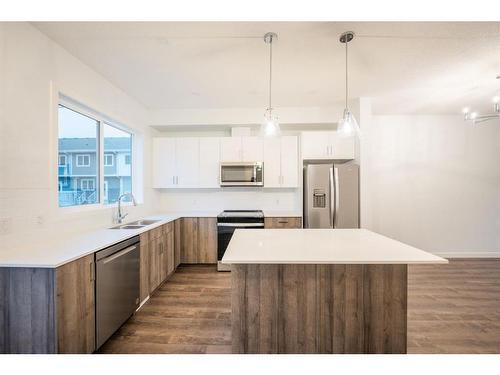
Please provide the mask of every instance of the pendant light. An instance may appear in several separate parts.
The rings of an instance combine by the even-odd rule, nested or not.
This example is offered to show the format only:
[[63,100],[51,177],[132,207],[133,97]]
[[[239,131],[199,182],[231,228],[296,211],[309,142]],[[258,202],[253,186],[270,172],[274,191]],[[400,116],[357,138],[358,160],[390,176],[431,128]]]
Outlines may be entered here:
[[278,122],[278,118],[273,116],[272,99],[272,44],[275,38],[277,40],[277,33],[269,32],[264,35],[264,42],[269,45],[269,87],[268,106],[264,114],[264,119],[261,125],[261,135],[265,137],[275,137],[280,135],[280,126]]
[[354,32],[348,31],[341,34],[339,41],[345,45],[345,107],[342,118],[338,121],[337,131],[339,135],[343,137],[360,136],[360,131],[359,126],[354,116],[350,111],[348,107],[348,44],[353,40],[354,36]]

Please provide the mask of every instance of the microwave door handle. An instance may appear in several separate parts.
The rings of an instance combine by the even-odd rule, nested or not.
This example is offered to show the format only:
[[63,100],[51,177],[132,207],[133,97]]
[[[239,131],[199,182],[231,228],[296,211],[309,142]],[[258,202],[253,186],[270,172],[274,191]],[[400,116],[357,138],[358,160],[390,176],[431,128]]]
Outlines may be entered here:
[[329,168],[329,188],[330,192],[329,197],[329,211],[330,227],[334,229],[334,217],[335,213],[334,211],[335,207],[334,203],[335,195],[334,189],[333,172],[333,168]]

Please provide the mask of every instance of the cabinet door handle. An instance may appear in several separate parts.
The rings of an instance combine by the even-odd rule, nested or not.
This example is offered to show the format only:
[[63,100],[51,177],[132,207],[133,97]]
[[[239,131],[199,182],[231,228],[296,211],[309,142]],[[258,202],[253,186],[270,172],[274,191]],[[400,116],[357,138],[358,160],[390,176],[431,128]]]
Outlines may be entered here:
[[278,221],[279,224],[287,224],[290,222],[286,221]]
[[172,184],[175,185],[175,176],[172,176]]

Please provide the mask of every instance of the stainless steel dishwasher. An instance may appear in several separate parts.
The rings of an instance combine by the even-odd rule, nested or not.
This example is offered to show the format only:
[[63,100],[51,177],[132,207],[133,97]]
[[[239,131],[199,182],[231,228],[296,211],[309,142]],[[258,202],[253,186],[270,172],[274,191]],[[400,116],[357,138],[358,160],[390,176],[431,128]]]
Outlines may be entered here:
[[96,344],[98,348],[132,315],[139,306],[140,292],[140,248],[139,237],[137,236],[100,251],[96,253]]

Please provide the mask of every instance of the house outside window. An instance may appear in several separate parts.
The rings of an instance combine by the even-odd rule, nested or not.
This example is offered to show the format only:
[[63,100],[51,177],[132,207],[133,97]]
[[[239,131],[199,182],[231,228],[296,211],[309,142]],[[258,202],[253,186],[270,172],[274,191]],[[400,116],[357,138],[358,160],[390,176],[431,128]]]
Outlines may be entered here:
[[104,204],[112,204],[116,202],[118,197],[125,192],[132,192],[132,150],[133,134],[122,126],[104,119],[101,115],[66,98],[61,96],[58,112],[58,197],[59,207]]
[[113,166],[114,164],[114,155],[112,154],[105,154],[104,157],[104,166]]
[[89,167],[90,165],[90,155],[86,154],[78,154],[77,156],[76,163],[77,167]]
[[63,166],[67,165],[67,156],[63,154],[62,154],[60,155],[59,156],[59,163],[58,161],[59,166]]
[[95,190],[95,180],[93,179],[81,179],[80,182],[81,186],[81,190],[86,191],[90,191]]

